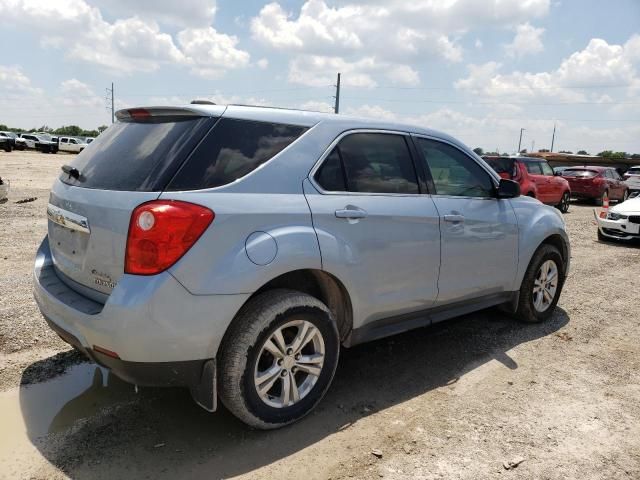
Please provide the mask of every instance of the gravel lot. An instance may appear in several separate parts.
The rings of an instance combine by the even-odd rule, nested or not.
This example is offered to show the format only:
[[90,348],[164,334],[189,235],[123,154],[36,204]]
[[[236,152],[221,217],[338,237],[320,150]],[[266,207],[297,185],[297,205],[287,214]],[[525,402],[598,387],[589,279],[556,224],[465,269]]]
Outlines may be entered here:
[[[574,203],[566,217],[573,248],[572,270],[553,320],[543,325],[520,325],[492,309],[455,320],[344,351],[333,387],[316,412],[297,424],[275,432],[251,431],[223,410],[211,415],[195,406],[186,391],[173,389],[135,389],[82,360],[46,327],[31,297],[32,258],[46,230],[45,212],[50,184],[70,156],[20,152],[0,153],[0,176],[11,180],[10,200],[0,206],[0,478],[262,478],[323,479],[362,478],[421,479],[562,478],[640,479],[640,351],[639,334],[640,247],[597,242],[590,205]],[[15,203],[36,196],[35,202]]]

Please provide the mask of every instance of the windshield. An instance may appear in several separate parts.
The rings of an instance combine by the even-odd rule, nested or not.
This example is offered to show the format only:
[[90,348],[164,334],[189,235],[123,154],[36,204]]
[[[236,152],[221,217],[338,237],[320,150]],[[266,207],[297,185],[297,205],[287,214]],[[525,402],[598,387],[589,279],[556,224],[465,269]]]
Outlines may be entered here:
[[562,172],[562,176],[568,177],[585,178],[591,178],[597,176],[599,172],[593,170],[575,169],[567,169]]
[[640,167],[632,167],[634,168],[630,168],[626,173],[626,174],[631,175],[640,175]]

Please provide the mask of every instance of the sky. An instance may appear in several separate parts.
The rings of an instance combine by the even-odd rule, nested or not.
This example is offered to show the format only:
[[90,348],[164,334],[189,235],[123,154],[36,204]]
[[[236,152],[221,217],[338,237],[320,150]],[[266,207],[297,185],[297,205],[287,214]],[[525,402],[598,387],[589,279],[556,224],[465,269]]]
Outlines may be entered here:
[[22,128],[53,127],[74,124],[89,129],[112,122],[105,91],[114,83],[116,110],[133,106],[183,104],[197,98],[222,103],[256,104],[333,112],[336,73],[343,75],[339,113],[396,120],[445,131],[473,147],[508,153],[517,151],[520,129],[524,127],[522,149],[550,149],[554,123],[557,129],[554,150],[619,151],[640,152],[640,0],[311,0],[305,1],[149,0],[0,0],[0,46],[0,123]]

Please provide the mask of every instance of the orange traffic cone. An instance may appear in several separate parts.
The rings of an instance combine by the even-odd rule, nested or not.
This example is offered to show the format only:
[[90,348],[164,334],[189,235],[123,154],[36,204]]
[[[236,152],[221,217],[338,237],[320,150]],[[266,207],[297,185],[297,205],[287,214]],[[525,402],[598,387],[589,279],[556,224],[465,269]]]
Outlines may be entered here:
[[603,198],[602,207],[602,208],[599,214],[599,217],[604,219],[608,216],[607,215],[609,207],[609,202],[608,195],[607,195]]

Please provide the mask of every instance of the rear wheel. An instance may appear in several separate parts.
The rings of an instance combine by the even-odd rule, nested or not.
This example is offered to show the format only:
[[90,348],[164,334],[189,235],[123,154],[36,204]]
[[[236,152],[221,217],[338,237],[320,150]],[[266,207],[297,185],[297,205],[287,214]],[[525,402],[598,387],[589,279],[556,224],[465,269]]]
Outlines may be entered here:
[[596,205],[598,206],[602,206],[608,198],[608,192],[609,191],[605,190],[600,197],[596,198],[595,201]]
[[621,203],[626,201],[629,197],[629,191],[626,189],[625,188],[622,199],[620,201]]
[[520,290],[518,308],[516,315],[519,320],[529,323],[539,323],[551,317],[559,298],[565,280],[565,266],[563,258],[556,247],[545,244],[540,247],[534,255],[525,274]]
[[324,396],[333,378],[337,364],[340,348],[338,331],[327,307],[314,297],[297,291],[280,289],[263,293],[248,302],[239,313],[225,336],[220,361],[220,375],[219,392],[222,403],[238,418],[252,427],[263,429],[278,428],[298,420],[310,412]]
[[569,192],[565,192],[563,195],[561,200],[557,207],[562,213],[567,213],[569,209],[570,203],[570,196]]

